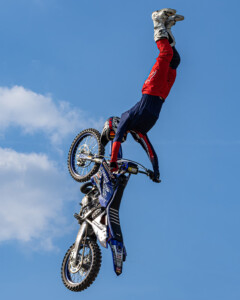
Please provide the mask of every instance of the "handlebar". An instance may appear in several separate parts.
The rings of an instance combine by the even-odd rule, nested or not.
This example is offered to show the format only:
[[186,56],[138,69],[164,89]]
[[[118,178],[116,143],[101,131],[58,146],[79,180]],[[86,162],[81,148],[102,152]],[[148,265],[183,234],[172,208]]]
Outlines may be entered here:
[[120,167],[120,171],[121,173],[121,169],[126,172],[130,174],[136,174],[140,173],[149,176],[147,177],[151,177],[151,174],[153,174],[153,172],[145,167],[141,164],[137,162],[127,159],[119,159],[121,160],[117,160],[117,162]]
[[[136,174],[140,173],[146,175],[152,179],[154,174],[152,170],[148,169],[141,164],[137,162],[127,159],[122,158],[122,159],[117,160],[117,162],[120,167],[120,171],[123,175],[123,173]],[[95,155],[78,154],[78,159],[83,159],[87,160],[100,164],[104,161],[103,160],[109,159],[110,157]]]
[[[156,178],[154,173],[152,170],[148,169],[141,164],[131,160],[125,159],[121,159],[116,161],[118,162],[116,163],[121,164],[122,162],[123,166],[125,163],[125,172],[127,172],[131,174],[137,174],[139,173],[147,175],[152,180],[155,182],[160,183],[161,181],[158,177]],[[140,171],[139,168],[141,168],[143,169],[143,171],[140,169]],[[130,166],[128,165],[129,163],[130,165]]]

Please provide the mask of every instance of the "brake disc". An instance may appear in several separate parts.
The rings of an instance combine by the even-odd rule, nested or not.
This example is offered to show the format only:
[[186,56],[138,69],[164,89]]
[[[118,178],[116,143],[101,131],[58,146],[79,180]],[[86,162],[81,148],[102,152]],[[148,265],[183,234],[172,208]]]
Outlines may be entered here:
[[78,272],[80,272],[81,276],[84,276],[86,273],[88,268],[91,263],[91,255],[87,254],[89,255],[84,256],[82,264],[81,263],[81,255],[78,255],[78,264],[76,265],[74,265],[74,263],[72,259],[73,257],[73,252],[70,257],[68,268],[71,273],[74,274]]
[[74,255],[73,251],[70,255],[69,259],[68,268],[70,272],[74,274],[78,272],[79,271],[81,267],[80,265],[81,259],[80,255],[78,255],[78,260],[77,258],[78,264],[75,265],[73,259]]
[[[79,149],[79,154],[92,155],[92,154],[87,144],[83,144]],[[84,159],[80,158],[79,159],[77,154],[77,165],[81,167],[87,167],[91,164],[91,160],[90,162]]]

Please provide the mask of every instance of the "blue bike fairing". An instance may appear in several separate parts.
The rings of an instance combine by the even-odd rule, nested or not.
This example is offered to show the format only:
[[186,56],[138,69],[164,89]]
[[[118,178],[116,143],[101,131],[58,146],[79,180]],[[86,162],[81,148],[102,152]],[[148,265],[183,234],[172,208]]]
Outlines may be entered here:
[[100,165],[99,170],[96,175],[93,176],[91,180],[93,184],[97,186],[100,192],[99,201],[102,207],[106,207],[111,199],[114,193],[114,187],[112,182],[110,178],[110,176],[114,176],[109,173],[104,166],[106,163],[104,160],[103,163]]

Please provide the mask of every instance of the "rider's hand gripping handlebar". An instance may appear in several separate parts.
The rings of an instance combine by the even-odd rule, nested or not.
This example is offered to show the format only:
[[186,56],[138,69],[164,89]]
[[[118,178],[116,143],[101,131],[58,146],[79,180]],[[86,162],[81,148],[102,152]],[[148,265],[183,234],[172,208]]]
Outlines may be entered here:
[[159,174],[156,175],[153,171],[149,170],[147,170],[148,175],[153,182],[160,183],[161,181],[159,178]]

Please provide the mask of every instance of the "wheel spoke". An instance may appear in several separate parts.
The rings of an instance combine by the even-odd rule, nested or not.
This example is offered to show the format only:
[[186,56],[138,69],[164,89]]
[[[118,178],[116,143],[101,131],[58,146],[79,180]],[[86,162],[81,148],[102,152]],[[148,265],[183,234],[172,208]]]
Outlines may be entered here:
[[[86,268],[82,267],[84,266],[79,266],[79,270],[77,271],[71,272],[71,262],[69,261],[70,264],[68,270],[68,280],[72,283],[76,284],[77,283],[81,283],[87,276],[90,270],[91,262],[92,264],[92,259],[91,250],[88,245],[85,245],[85,249],[83,259],[82,258],[83,263],[82,265],[86,266],[84,267],[89,266]],[[80,264],[82,255],[83,248],[81,248],[79,252],[79,257],[78,259]],[[85,264],[84,261],[87,261]]]
[[98,245],[96,242],[87,239],[83,251],[83,245],[81,245],[77,256],[77,264],[75,265],[73,261],[73,255],[74,245],[69,249],[63,261],[62,268],[62,279],[64,284],[69,290],[74,291],[81,291],[88,287],[95,279],[99,271],[101,264],[101,253]]
[[79,153],[83,153],[85,152],[87,154],[91,153],[92,154],[97,154],[98,152],[98,144],[96,138],[91,135],[88,135],[88,136],[82,139],[79,143],[76,148],[76,152],[74,160],[74,167],[76,172],[82,177],[83,177],[90,173],[94,165],[94,163],[92,162],[88,162],[86,161],[84,166],[79,166],[78,163],[77,154]]
[[103,154],[101,147],[99,143],[100,133],[96,132],[93,132],[95,131],[91,129],[88,131],[87,129],[81,137],[81,133],[79,134],[78,139],[76,137],[76,141],[72,148],[73,153],[69,152],[70,156],[70,160],[71,164],[69,167],[72,177],[78,181],[82,181],[89,176],[90,176],[91,172],[96,168],[96,163],[90,161],[83,158],[78,158],[79,153],[80,154],[93,155]]

